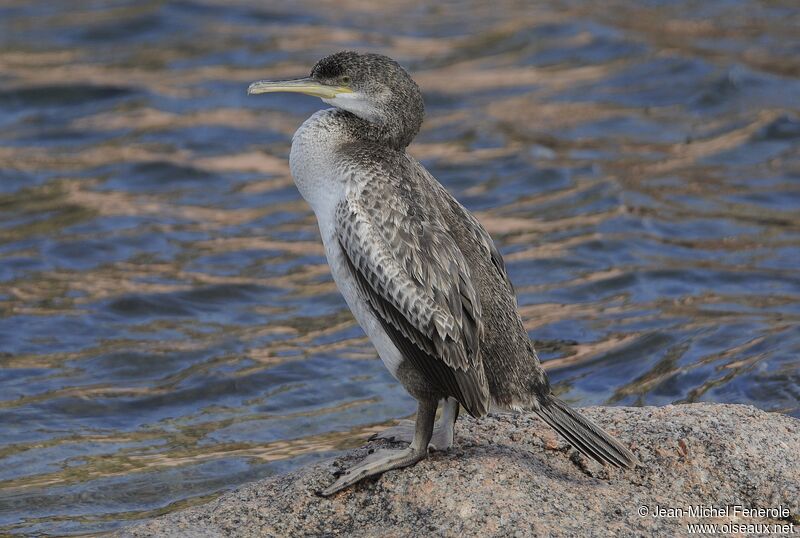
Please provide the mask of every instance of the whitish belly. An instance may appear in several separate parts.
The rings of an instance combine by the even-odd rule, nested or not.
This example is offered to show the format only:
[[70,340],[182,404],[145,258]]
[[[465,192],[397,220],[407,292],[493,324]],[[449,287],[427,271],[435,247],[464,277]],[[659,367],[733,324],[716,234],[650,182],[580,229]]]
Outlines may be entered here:
[[351,273],[341,248],[333,230],[320,221],[319,223],[327,258],[334,280],[355,318],[375,347],[382,361],[392,375],[397,379],[397,371],[402,360],[402,356],[367,303],[362,299],[355,280]]

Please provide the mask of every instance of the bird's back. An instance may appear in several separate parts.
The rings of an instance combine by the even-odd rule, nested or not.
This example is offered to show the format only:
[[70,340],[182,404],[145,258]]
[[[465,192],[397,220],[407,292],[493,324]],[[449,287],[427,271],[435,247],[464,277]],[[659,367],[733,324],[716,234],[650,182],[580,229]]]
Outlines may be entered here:
[[419,170],[423,183],[421,190],[430,194],[430,204],[435,206],[454,240],[467,260],[474,285],[480,297],[484,332],[481,344],[481,356],[494,405],[502,409],[529,408],[536,403],[531,401],[533,394],[545,396],[550,393],[549,383],[540,364],[518,311],[514,289],[507,275],[502,257],[485,229],[476,218],[462,205],[419,163],[414,161]]

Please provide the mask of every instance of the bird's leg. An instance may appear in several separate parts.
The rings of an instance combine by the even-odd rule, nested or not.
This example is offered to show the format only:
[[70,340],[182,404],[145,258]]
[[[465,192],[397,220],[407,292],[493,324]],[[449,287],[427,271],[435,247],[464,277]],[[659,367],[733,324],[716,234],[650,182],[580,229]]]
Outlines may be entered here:
[[460,403],[456,399],[451,397],[444,401],[442,415],[438,427],[435,427],[432,439],[431,444],[435,450],[443,451],[448,449],[453,445],[454,437],[454,427],[459,414]]
[[407,448],[401,450],[395,449],[383,449],[376,451],[354,466],[342,473],[332,485],[320,492],[321,496],[329,496],[367,477],[381,474],[389,470],[410,466],[425,458],[432,435],[436,410],[439,403],[435,400],[419,402],[415,425],[415,432],[413,440]]
[[[454,438],[454,426],[458,417],[459,409],[459,403],[456,399],[451,397],[444,400],[442,415],[439,421],[435,424],[432,437],[429,447],[436,451],[443,451],[447,450],[452,446]],[[397,442],[405,442],[412,443],[415,431],[415,421],[404,419],[397,425],[386,429],[370,437],[370,440],[381,439]]]

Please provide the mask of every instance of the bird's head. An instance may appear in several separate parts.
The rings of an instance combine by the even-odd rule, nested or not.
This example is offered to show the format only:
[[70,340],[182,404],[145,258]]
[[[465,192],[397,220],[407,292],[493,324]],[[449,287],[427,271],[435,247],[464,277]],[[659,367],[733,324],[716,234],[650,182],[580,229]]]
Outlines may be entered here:
[[314,66],[309,77],[287,80],[254,82],[247,88],[250,95],[273,92],[298,92],[318,97],[327,103],[352,114],[369,124],[371,135],[384,142],[403,147],[407,146],[419,130],[424,114],[424,106],[420,89],[403,67],[388,57],[377,54],[361,54],[350,51],[344,51],[323,58]]

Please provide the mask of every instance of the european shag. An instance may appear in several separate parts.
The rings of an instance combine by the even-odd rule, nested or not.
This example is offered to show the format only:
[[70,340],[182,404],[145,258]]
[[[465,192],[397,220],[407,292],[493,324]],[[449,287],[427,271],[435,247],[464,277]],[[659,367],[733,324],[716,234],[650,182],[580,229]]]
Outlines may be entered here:
[[[345,51],[320,59],[307,78],[277,81],[259,81],[250,85],[247,93],[298,92],[318,97],[334,108],[319,111],[306,120],[293,136],[290,157],[291,172],[298,189],[316,215],[332,276],[359,324],[371,340],[388,370],[419,403],[415,422],[390,429],[377,437],[410,441],[407,449],[379,450],[340,475],[332,485],[319,493],[328,496],[366,477],[414,464],[427,456],[429,444],[442,451],[450,447],[460,406],[475,418],[493,411],[534,412],[583,454],[605,464],[628,468],[638,462],[632,453],[603,430],[554,395],[518,312],[515,294],[499,252],[486,230],[406,149],[421,127],[425,109],[419,87],[399,64],[386,56]],[[441,422],[434,427],[436,410],[441,401],[444,406]]]

